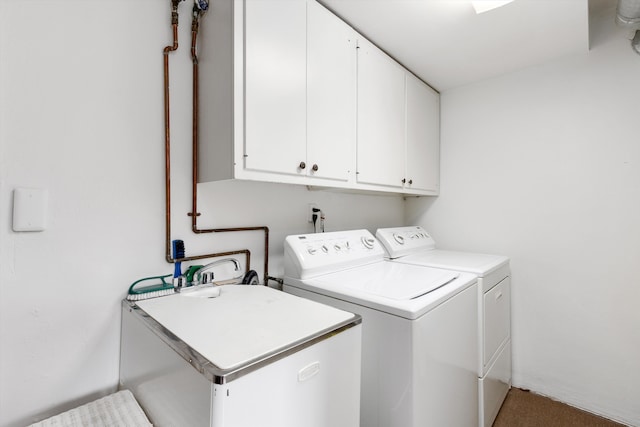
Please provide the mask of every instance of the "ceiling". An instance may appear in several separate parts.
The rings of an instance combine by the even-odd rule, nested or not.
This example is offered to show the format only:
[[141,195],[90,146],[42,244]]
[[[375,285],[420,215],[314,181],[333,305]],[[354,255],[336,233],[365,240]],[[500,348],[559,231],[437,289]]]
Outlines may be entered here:
[[[587,52],[589,47],[589,5],[587,0],[516,0],[500,8],[480,14],[476,14],[469,0],[318,0],[438,91],[442,91],[545,62],[558,57]],[[614,4],[615,0],[591,0],[601,8]]]

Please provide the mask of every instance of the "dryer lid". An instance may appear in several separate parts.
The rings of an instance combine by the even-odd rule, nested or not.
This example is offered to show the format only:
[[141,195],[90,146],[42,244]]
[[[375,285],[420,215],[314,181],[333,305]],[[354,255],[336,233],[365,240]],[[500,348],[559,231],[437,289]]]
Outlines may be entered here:
[[411,264],[467,272],[475,274],[481,277],[485,276],[509,263],[509,258],[505,256],[497,255],[452,251],[436,249],[435,250],[425,251],[407,255],[396,260],[395,261]]

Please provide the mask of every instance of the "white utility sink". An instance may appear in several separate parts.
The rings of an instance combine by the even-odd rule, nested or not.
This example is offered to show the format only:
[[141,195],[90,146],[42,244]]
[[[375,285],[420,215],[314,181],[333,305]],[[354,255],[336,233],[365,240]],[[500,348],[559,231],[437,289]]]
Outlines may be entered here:
[[182,290],[179,295],[187,297],[198,298],[215,298],[221,295],[221,287],[215,286],[197,286],[195,287],[187,288]]

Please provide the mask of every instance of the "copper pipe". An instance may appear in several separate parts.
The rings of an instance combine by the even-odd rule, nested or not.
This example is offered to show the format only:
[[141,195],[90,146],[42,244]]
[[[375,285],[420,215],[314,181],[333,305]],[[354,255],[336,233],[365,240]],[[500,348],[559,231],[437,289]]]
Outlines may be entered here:
[[180,0],[172,0],[172,20],[173,44],[165,47],[163,50],[164,66],[164,108],[165,130],[165,194],[166,204],[165,209],[166,253],[166,260],[171,263],[203,259],[207,258],[229,256],[239,254],[245,254],[246,262],[245,270],[248,271],[251,259],[250,251],[246,249],[234,251],[200,255],[174,259],[171,254],[171,185],[170,178],[171,174],[170,161],[170,113],[169,68],[169,53],[178,49],[178,26],[179,18],[177,10]]
[[170,208],[171,204],[170,179],[170,107],[169,84],[169,53],[178,49],[178,30],[177,7],[177,3],[174,3],[172,14],[173,44],[165,47],[163,50],[164,74],[164,109],[165,131],[165,203],[166,207],[165,214],[166,252],[166,260],[169,262],[174,262],[171,256],[171,213]]
[[[196,153],[192,157],[192,194],[197,194],[198,154],[197,156],[199,142],[198,138],[199,134],[199,125],[198,121],[199,115],[199,85],[198,60],[196,50],[196,43],[198,30],[197,19],[194,18],[194,24],[192,24],[192,33],[191,54],[193,65],[192,92],[192,153]],[[201,215],[197,211],[197,204],[196,197],[192,197],[192,212],[189,214],[192,218],[192,230],[197,229],[197,224],[196,217]]]
[[273,280],[275,279],[268,275],[268,261],[269,239],[269,228],[265,226],[245,227],[228,228],[212,229],[198,229],[196,224],[192,229],[193,232],[197,234],[215,233],[222,232],[232,232],[255,231],[264,231],[264,273],[263,282],[265,286],[267,285],[269,280]]
[[197,223],[197,218],[200,214],[197,208],[198,158],[199,134],[199,72],[196,44],[197,44],[198,24],[199,13],[194,10],[194,16],[192,26],[192,35],[191,54],[193,66],[192,127],[192,212],[187,214],[191,216],[192,226],[192,231],[197,234],[227,232],[256,231],[264,231],[264,273],[263,284],[266,286],[271,278],[268,274],[269,242],[269,228],[265,226],[204,229],[199,229]]
[[[169,53],[178,49],[178,19],[177,6],[181,0],[173,0],[172,20],[173,38],[173,44],[165,47],[163,51],[164,63],[164,96],[165,130],[165,203],[166,260],[171,263],[203,259],[207,258],[229,256],[237,254],[244,254],[246,258],[245,270],[249,271],[251,259],[250,251],[246,249],[234,251],[207,254],[174,259],[171,254],[171,216],[170,145],[170,113],[169,80]],[[198,22],[199,12],[194,12],[194,22],[192,26],[192,44],[191,51],[194,64],[194,98],[193,102],[194,110],[193,128],[194,142],[193,171],[194,175],[192,213],[192,228],[195,233],[224,232],[238,231],[265,230],[265,284],[267,284],[268,272],[268,228],[264,227],[236,228],[201,230],[197,229],[196,216],[201,215],[197,211],[197,178],[198,116],[198,71],[196,51],[196,41],[198,29]]]

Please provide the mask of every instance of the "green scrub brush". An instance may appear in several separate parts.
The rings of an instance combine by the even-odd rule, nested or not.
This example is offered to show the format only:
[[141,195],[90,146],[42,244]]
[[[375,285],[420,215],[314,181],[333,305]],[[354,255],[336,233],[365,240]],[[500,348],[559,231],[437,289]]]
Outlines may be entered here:
[[[172,277],[172,274],[161,276],[156,276],[144,278],[136,281],[130,287],[126,299],[130,301],[138,301],[163,296],[175,293],[173,285],[165,281],[166,278]],[[159,280],[159,282],[136,288],[139,283],[153,280]]]

